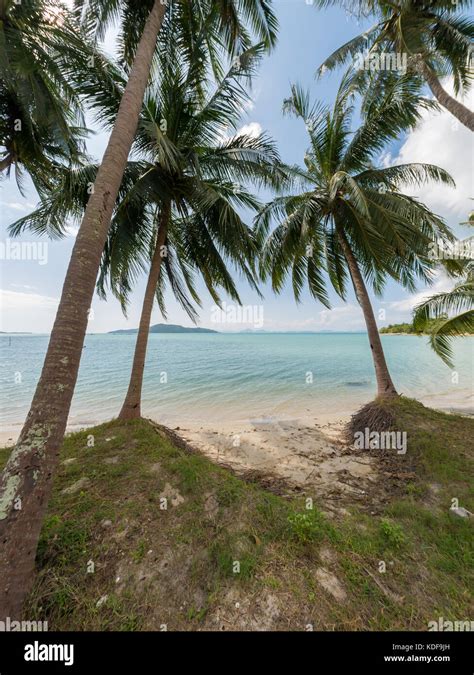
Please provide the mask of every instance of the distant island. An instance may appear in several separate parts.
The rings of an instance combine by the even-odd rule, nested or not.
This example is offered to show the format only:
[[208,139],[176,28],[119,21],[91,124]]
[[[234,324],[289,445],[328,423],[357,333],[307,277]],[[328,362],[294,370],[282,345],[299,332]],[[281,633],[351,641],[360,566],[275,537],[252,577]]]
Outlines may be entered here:
[[[204,328],[194,327],[185,327],[178,325],[160,323],[151,326],[149,332],[152,333],[218,333],[218,331]],[[132,329],[125,329],[110,331],[109,334],[136,334],[138,331],[137,327]]]

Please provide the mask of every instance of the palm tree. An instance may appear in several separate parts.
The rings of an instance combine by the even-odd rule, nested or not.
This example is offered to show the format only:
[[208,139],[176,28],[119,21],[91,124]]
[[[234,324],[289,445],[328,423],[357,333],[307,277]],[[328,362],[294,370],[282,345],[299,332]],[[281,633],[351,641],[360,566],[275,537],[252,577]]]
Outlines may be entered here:
[[[349,276],[365,319],[375,369],[378,397],[392,397],[398,395],[387,366],[366,283],[370,283],[376,294],[381,294],[387,277],[391,277],[410,290],[414,289],[416,275],[427,282],[433,262],[428,255],[428,246],[434,237],[446,240],[450,233],[441,219],[434,215],[422,204],[399,191],[401,185],[419,185],[430,179],[452,184],[452,180],[445,171],[435,166],[424,164],[399,165],[386,168],[374,168],[372,161],[382,150],[386,142],[416,120],[416,98],[402,91],[387,93],[386,100],[381,100],[378,93],[373,101],[365,101],[370,113],[355,133],[351,135],[353,81],[347,76],[341,84],[332,111],[321,105],[312,106],[308,95],[299,86],[293,86],[291,96],[284,104],[284,111],[302,119],[307,126],[310,143],[305,159],[306,170],[300,173],[305,190],[295,195],[278,197],[267,205],[257,217],[258,238],[265,239],[261,265],[263,278],[270,276],[275,291],[280,292],[290,272],[295,296],[299,300],[306,279],[311,294],[329,308],[325,272],[339,297],[345,300],[347,280]],[[275,229],[268,235],[273,218],[278,223]]]
[[[166,21],[181,20],[184,29],[180,43],[185,50],[191,36],[204,24],[208,30],[207,54],[216,71],[224,50],[235,57],[249,41],[249,29],[270,48],[276,40],[276,20],[266,0],[174,0],[167,3],[162,0],[144,0],[138,3],[133,0],[76,0],[77,9],[86,23],[96,22],[99,35],[119,13],[122,18],[123,59],[128,78],[105,153],[97,174],[75,242],[64,284],[42,371],[25,424],[0,480],[0,536],[3,544],[0,553],[0,606],[3,614],[13,617],[19,617],[24,598],[32,583],[35,551],[55,472],[77,376],[88,319],[88,312],[93,296],[98,271],[111,220],[137,127],[145,91],[151,73],[154,56],[166,50],[169,43],[157,41],[166,13]],[[14,508],[21,494],[22,510]]]
[[[255,137],[240,133],[227,137],[228,130],[236,127],[249,97],[241,82],[252,76],[262,52],[263,44],[245,51],[216,87],[206,87],[202,77],[202,59],[196,42],[191,64],[174,62],[165,68],[146,96],[143,114],[139,124],[135,149],[145,159],[128,164],[103,256],[98,284],[100,294],[105,297],[108,283],[125,311],[133,283],[139,273],[148,268],[148,278],[136,344],[131,377],[126,398],[119,416],[127,419],[140,417],[142,385],[152,308],[156,297],[163,314],[165,283],[169,284],[176,298],[194,322],[197,315],[193,303],[200,305],[194,282],[195,273],[200,274],[214,301],[220,303],[219,288],[223,290],[240,304],[239,294],[228,269],[229,264],[243,274],[253,288],[258,291],[254,277],[254,263],[258,250],[253,232],[245,225],[237,209],[257,212],[262,205],[246,189],[247,183],[279,190],[288,180],[288,171],[281,164],[273,143],[262,134]],[[38,234],[60,235],[68,218],[78,216],[87,203],[87,187],[97,167],[89,167],[80,170],[63,172],[63,178],[38,210],[18,221],[9,229],[14,236],[28,228]],[[161,131],[160,124],[166,119],[166,130]]]
[[48,183],[51,174],[57,163],[78,162],[83,150],[83,121],[79,94],[69,76],[71,70],[84,70],[80,67],[88,55],[98,56],[98,52],[84,41],[84,35],[78,34],[79,27],[58,3],[41,0],[30,0],[19,3],[11,0],[0,3],[0,174],[9,175],[14,166],[20,189],[23,169],[30,174],[38,190]]
[[[240,302],[237,290],[226,268],[226,259],[242,272],[253,287],[257,289],[253,273],[253,262],[257,252],[256,242],[236,210],[236,205],[257,211],[259,207],[258,201],[247,192],[241,181],[276,188],[284,181],[284,173],[279,167],[279,158],[272,143],[263,134],[255,138],[241,134],[222,140],[225,131],[237,123],[247,96],[239,80],[251,74],[254,57],[259,54],[258,49],[246,51],[207,99],[196,107],[196,85],[200,81],[188,72],[179,77],[175,67],[168,72],[145,107],[149,118],[138,136],[138,146],[155,160],[132,189],[157,208],[155,243],[141,315],[129,387],[119,417],[127,419],[141,417],[141,394],[150,322],[157,285],[163,278],[160,273],[164,261],[172,288],[179,289],[170,263],[173,259],[180,265],[188,289],[196,299],[190,276],[191,269],[200,272],[215,302],[220,302],[214,285],[221,286],[235,301]],[[120,274],[120,297],[129,286],[128,278]],[[167,134],[157,134],[156,130],[161,119],[167,120]],[[114,267],[114,255],[109,260],[110,270]],[[118,210],[129,211],[126,199],[123,207]],[[138,222],[139,229],[144,229],[145,222]],[[159,288],[158,297],[163,299],[163,292]]]
[[424,331],[429,333],[429,341],[432,348],[439,357],[450,367],[454,367],[450,343],[453,338],[474,333],[474,260],[463,260],[461,266],[463,270],[463,279],[457,283],[451,291],[436,294],[422,302],[415,308],[413,319],[413,326],[416,331]]
[[[439,77],[449,74],[453,76],[455,93],[467,91],[470,84],[470,73],[472,54],[472,41],[474,37],[474,23],[468,17],[459,14],[460,10],[471,6],[471,0],[436,0],[436,2],[425,2],[418,0],[367,0],[360,5],[378,18],[377,23],[361,35],[357,36],[335,51],[320,67],[320,72],[326,69],[332,69],[369,49],[369,54],[378,52],[377,50],[405,55],[411,72],[420,73],[428,85],[437,101],[470,130],[474,130],[474,113],[460,102],[448,94],[440,82]],[[340,4],[342,0],[318,0],[318,5]]]

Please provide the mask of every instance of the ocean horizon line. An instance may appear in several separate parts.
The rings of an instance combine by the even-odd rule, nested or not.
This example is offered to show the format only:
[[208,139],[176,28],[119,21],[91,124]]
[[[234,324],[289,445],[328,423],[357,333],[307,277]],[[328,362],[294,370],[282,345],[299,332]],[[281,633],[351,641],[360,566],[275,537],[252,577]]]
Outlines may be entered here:
[[[187,334],[216,335],[316,335],[339,334],[356,335],[367,334],[367,330],[356,330],[352,331],[336,330],[307,331],[277,330],[273,331],[259,330],[223,331],[219,331],[212,329],[213,333],[187,333],[179,331],[173,332],[173,331],[149,333],[159,335],[183,335]],[[42,337],[49,336],[52,334],[47,332],[9,331],[0,331],[0,337],[16,336],[35,337]],[[132,331],[138,329],[119,329],[111,331],[89,332],[85,334],[89,336],[99,335],[122,336],[131,335],[134,333],[127,333],[128,330]],[[184,328],[193,328],[187,326]],[[199,327],[203,329],[208,327]]]

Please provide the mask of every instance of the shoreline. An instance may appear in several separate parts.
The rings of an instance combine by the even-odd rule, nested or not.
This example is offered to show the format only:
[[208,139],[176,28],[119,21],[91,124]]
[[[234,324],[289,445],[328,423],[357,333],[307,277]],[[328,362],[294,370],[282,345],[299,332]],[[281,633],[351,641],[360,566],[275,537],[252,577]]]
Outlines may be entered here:
[[[174,419],[168,419],[165,415],[162,420],[158,415],[144,414],[144,418],[167,427],[174,431],[196,433],[208,431],[223,434],[232,434],[246,431],[252,427],[263,425],[274,425],[292,423],[298,423],[309,426],[313,425],[320,426],[332,426],[349,420],[353,412],[346,410],[342,413],[329,413],[316,411],[302,415],[294,415],[290,413],[283,415],[270,415],[264,414],[232,419],[225,421],[208,418],[202,420],[186,418],[179,422]],[[9,447],[15,444],[21,431],[22,425],[18,424],[5,428],[0,428],[0,447]],[[112,416],[103,420],[91,420],[87,422],[77,422],[67,423],[66,434],[76,433],[114,420],[117,417]]]
[[[262,415],[249,419],[214,422],[208,420],[194,423],[187,421],[177,425],[146,417],[154,425],[168,429],[213,462],[227,468],[240,475],[257,474],[271,481],[282,481],[290,489],[312,488],[331,502],[333,494],[350,496],[354,499],[361,498],[377,475],[373,458],[360,451],[347,450],[347,444],[341,442],[342,431],[346,422],[350,419],[350,414],[343,415],[331,413],[324,415],[284,416]],[[68,425],[66,433],[84,430],[97,425]],[[0,446],[8,447],[4,439],[5,432],[0,431]],[[17,436],[9,433],[11,440]]]
[[[357,449],[343,438],[343,430],[354,411],[344,413],[312,413],[298,416],[282,415],[258,415],[248,419],[219,421],[204,420],[191,422],[187,419],[178,424],[146,416],[154,425],[168,429],[212,461],[242,475],[257,474],[270,481],[281,481],[291,489],[312,489],[329,503],[344,497],[359,500],[369,493],[379,477],[376,459],[364,450]],[[16,432],[0,430],[0,447],[11,447],[21,430],[19,426]],[[98,426],[92,420],[90,424],[70,424],[67,428],[67,434]],[[443,412],[472,416],[472,409],[452,408]]]
[[[325,429],[330,436],[337,438],[337,432],[365,403],[353,407],[341,406],[338,412],[323,411],[317,408],[313,410],[307,409],[304,414],[296,414],[296,410],[287,410],[278,415],[276,411],[270,414],[265,413],[226,419],[226,413],[223,409],[221,416],[217,417],[202,419],[179,417],[160,416],[156,413],[145,413],[143,417],[180,433],[185,432],[192,435],[204,434],[208,433],[221,436],[230,436],[234,434],[248,434],[251,429],[273,427],[278,428],[282,425],[299,425],[310,429],[314,428]],[[444,401],[430,401],[428,397],[421,397],[420,401],[424,406],[444,413],[464,416],[468,418],[474,417],[474,407],[460,404],[454,400],[451,405],[446,405]],[[72,421],[67,424],[66,434],[76,433],[117,419],[113,415],[104,419],[92,419],[85,421]],[[17,440],[21,431],[22,422],[8,427],[0,428],[0,447],[13,447]]]

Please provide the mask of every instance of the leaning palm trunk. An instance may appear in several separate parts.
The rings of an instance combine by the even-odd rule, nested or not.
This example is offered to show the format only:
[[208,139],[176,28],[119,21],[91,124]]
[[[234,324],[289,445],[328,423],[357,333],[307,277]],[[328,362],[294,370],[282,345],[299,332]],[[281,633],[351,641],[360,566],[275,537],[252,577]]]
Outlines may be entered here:
[[474,113],[461,103],[447,93],[441,84],[438,78],[425,62],[420,61],[420,70],[424,78],[438,102],[454,116],[465,126],[474,132]]
[[163,249],[166,240],[170,211],[169,206],[165,206],[161,214],[157,237],[156,245],[150,269],[143,303],[134,356],[130,381],[126,397],[119,415],[120,419],[133,419],[141,417],[141,398],[143,378],[152,310],[163,257]]
[[6,616],[20,619],[23,601],[32,584],[37,543],[50,494],[77,376],[88,319],[88,313],[93,297],[97,274],[115,203],[130,150],[135,134],[158,35],[167,6],[160,0],[155,0],[141,37],[113,129],[73,250],[43,368],[26,422],[1,478],[0,487],[0,619]]
[[13,163],[13,159],[11,155],[7,155],[6,157],[1,160],[0,161],[0,173],[7,170]]
[[339,239],[346,260],[348,265],[356,296],[363,312],[368,334],[376,374],[377,388],[379,397],[393,397],[398,395],[389,373],[384,354],[382,345],[369,296],[362,276],[360,272],[359,267],[350,247],[344,234],[339,232]]

